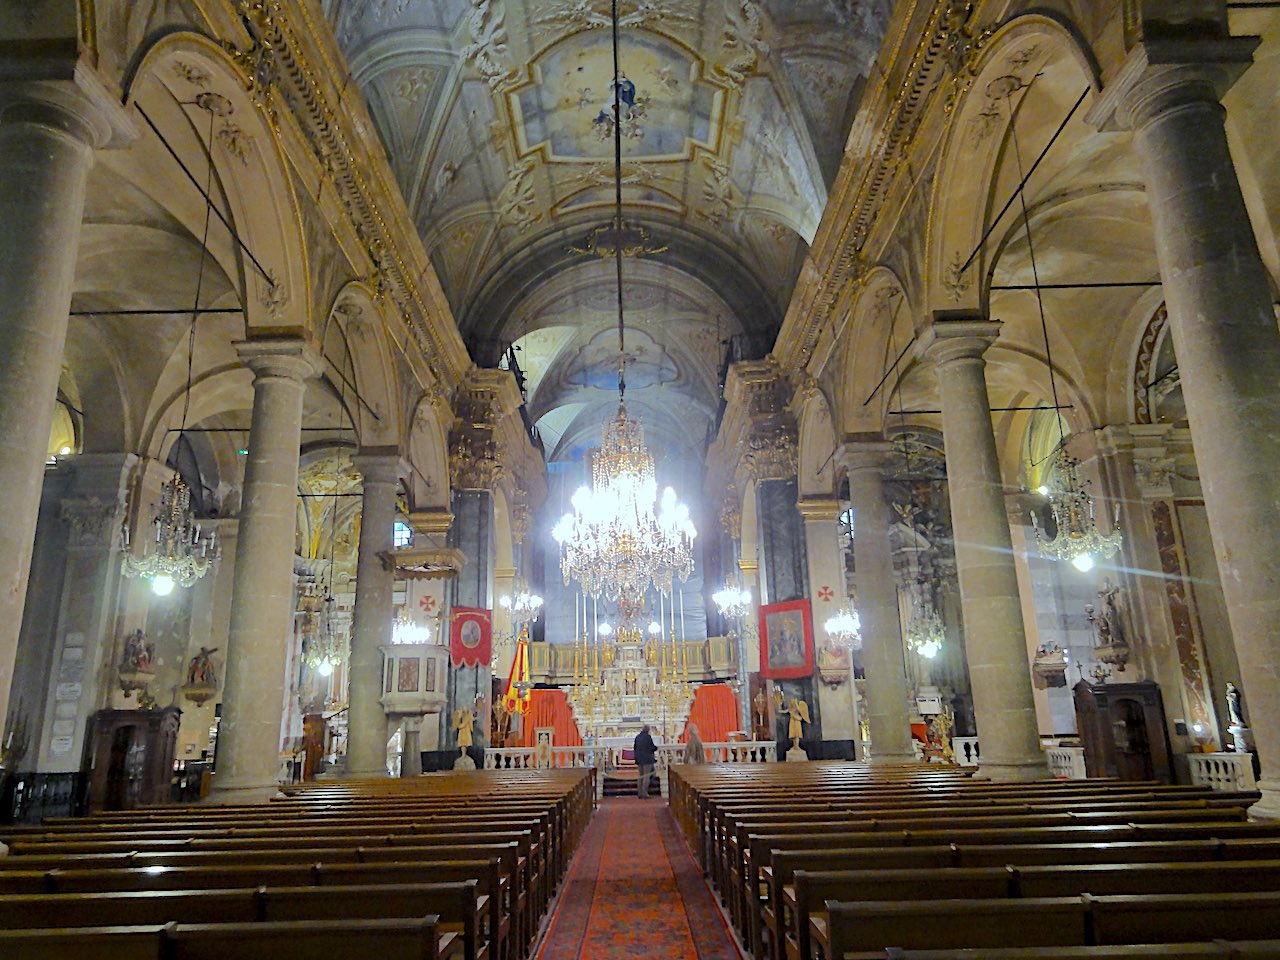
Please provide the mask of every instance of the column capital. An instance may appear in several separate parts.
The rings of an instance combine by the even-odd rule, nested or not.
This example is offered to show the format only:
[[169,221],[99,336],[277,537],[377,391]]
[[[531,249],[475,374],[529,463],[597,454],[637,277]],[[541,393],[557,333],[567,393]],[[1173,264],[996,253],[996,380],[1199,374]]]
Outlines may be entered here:
[[234,346],[240,359],[255,374],[255,381],[266,378],[290,379],[300,382],[319,375],[322,369],[321,361],[310,344],[300,337],[254,339],[236,342]]
[[94,70],[82,60],[74,64],[67,79],[45,79],[9,78],[7,70],[0,69],[0,127],[15,123],[35,124],[73,137],[92,149],[122,147],[138,137],[137,126],[132,116],[110,92]]
[[874,470],[882,472],[890,466],[894,451],[892,443],[876,432],[867,434],[847,435],[844,441],[837,446],[835,453],[836,463],[848,474],[863,470]]
[[939,366],[965,359],[980,359],[986,351],[998,338],[1002,323],[979,315],[968,314],[957,317],[937,312],[922,331],[919,337],[919,353],[923,356],[930,356]]
[[408,473],[408,468],[397,447],[380,447],[363,448],[351,458],[353,465],[360,474],[364,483],[395,484]]
[[1251,63],[1260,38],[1247,36],[1235,37],[1222,36],[1201,39],[1171,38],[1148,39],[1136,45],[1099,96],[1084,119],[1102,130],[1136,130],[1173,110],[1196,104],[1209,104],[1220,109],[1220,99]]
[[832,522],[840,515],[842,504],[834,498],[802,498],[797,501],[797,507],[802,517],[805,522],[816,521]]

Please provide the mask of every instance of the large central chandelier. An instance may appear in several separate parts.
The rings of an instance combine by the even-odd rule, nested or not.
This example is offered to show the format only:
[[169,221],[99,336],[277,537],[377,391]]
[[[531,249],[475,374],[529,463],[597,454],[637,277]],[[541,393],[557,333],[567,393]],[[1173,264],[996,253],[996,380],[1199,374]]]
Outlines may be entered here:
[[[572,498],[572,511],[557,523],[551,533],[561,547],[561,567],[565,584],[576,578],[586,594],[614,601],[636,602],[651,586],[668,593],[676,576],[686,581],[693,568],[692,541],[697,534],[687,507],[679,503],[673,488],[666,487],[659,498],[653,459],[645,445],[642,422],[628,416],[625,404],[626,378],[626,355],[622,265],[626,244],[620,239],[630,228],[623,217],[621,152],[624,82],[619,63],[617,0],[612,10],[613,66],[613,122],[610,127],[614,143],[614,218],[606,232],[616,238],[611,247],[615,266],[617,306],[619,407],[615,418],[604,425],[602,448],[592,456],[592,486],[579,488]],[[633,84],[627,101],[630,106],[635,96]]]
[[1119,508],[1117,503],[1111,533],[1103,534],[1096,523],[1094,498],[1086,492],[1078,474],[1077,461],[1067,456],[1063,461],[1063,490],[1050,494],[1050,508],[1056,527],[1055,535],[1051,539],[1041,530],[1034,512],[1031,518],[1035,532],[1037,547],[1042,555],[1054,559],[1065,559],[1082,572],[1091,571],[1098,559],[1108,559],[1119,551],[1124,538],[1118,528]]
[[581,486],[571,499],[573,511],[563,516],[551,532],[561,547],[561,567],[565,584],[576,578],[585,593],[613,601],[641,596],[652,586],[669,593],[675,575],[685,582],[693,569],[692,543],[697,533],[687,506],[678,502],[674,490],[667,486],[658,498],[653,459],[644,444],[642,423],[629,417],[621,402],[616,417],[604,426],[602,447],[592,458],[592,487]]

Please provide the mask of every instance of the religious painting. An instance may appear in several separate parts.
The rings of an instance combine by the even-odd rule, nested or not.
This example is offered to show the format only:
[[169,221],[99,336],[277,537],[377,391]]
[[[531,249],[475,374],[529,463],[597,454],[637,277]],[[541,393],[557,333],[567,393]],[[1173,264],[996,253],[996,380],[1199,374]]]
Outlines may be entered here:
[[487,666],[491,659],[491,611],[479,608],[455,607],[452,613],[451,638],[451,659],[454,667],[469,666]]
[[759,612],[759,625],[761,677],[772,679],[794,679],[811,676],[813,672],[814,649],[811,606],[808,598],[777,603],[761,605]]
[[398,668],[397,692],[404,693],[413,693],[418,692],[419,682],[420,660],[415,657],[399,659]]

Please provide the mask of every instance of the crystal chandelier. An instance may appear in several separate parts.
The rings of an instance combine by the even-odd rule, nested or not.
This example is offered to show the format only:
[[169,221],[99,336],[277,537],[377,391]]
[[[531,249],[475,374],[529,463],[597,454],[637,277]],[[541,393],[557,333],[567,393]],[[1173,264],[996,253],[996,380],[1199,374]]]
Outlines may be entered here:
[[906,645],[925,659],[933,660],[940,653],[945,641],[945,628],[935,608],[919,591],[914,600],[912,613],[905,630]]
[[431,629],[429,624],[419,624],[412,620],[402,609],[393,620],[392,645],[424,644],[429,642],[431,637]]
[[[602,448],[592,457],[592,486],[580,488],[572,497],[573,511],[558,522],[551,533],[561,547],[561,567],[565,584],[577,578],[585,594],[613,601],[642,598],[650,587],[670,592],[675,575],[685,582],[693,569],[692,541],[697,534],[686,506],[678,503],[674,490],[668,486],[658,498],[653,459],[645,445],[641,421],[628,417],[625,405],[627,359],[622,268],[627,227],[622,208],[622,123],[609,124],[614,144],[614,216],[611,226],[600,235],[611,234],[616,288],[618,344],[617,375],[619,405],[616,417],[604,425]],[[612,116],[621,118],[624,89],[629,88],[628,105],[635,114],[634,86],[622,76],[619,61],[617,3],[612,10],[613,40]],[[607,118],[607,111],[601,111],[600,120]]]
[[692,543],[697,533],[686,505],[678,503],[674,490],[667,486],[658,500],[653,458],[645,446],[642,423],[627,416],[625,405],[620,403],[616,418],[604,426],[602,447],[592,458],[592,487],[582,487],[572,496],[573,513],[564,515],[551,532],[561,547],[561,567],[565,584],[576,578],[585,593],[614,601],[642,595],[652,586],[669,593],[675,575],[685,582],[693,569]]
[[511,611],[515,622],[521,624],[532,622],[538,618],[543,604],[543,598],[531,592],[523,581],[517,581],[510,596],[503,596],[499,599],[499,603],[502,608]]
[[[335,668],[346,660],[346,650],[342,638],[338,635],[335,624],[337,601],[331,594],[324,598],[320,626],[310,634],[303,656],[304,661],[316,670],[319,675],[325,677],[330,676]],[[310,621],[314,626],[314,618]]]
[[165,596],[171,593],[176,585],[188,588],[208,572],[212,564],[221,554],[215,531],[205,536],[190,507],[190,491],[181,477],[176,475],[162,485],[160,504],[152,519],[155,532],[154,540],[145,542],[141,558],[131,552],[127,522],[122,533],[123,560],[122,571],[125,577],[147,579],[156,595]]
[[861,625],[859,614],[849,601],[845,603],[834,615],[825,621],[824,628],[828,637],[834,645],[843,649],[860,650],[862,646]]
[[1064,483],[1060,492],[1050,494],[1050,508],[1056,527],[1055,535],[1051,538],[1045,536],[1033,512],[1032,519],[1038,550],[1042,555],[1052,559],[1067,559],[1081,572],[1087,572],[1093,568],[1097,560],[1110,558],[1116,554],[1122,545],[1123,537],[1118,527],[1119,517],[1119,504],[1115,508],[1112,531],[1108,534],[1102,534],[1096,523],[1094,498],[1086,492],[1078,474],[1078,463],[1074,458],[1064,457],[1062,471]]
[[739,587],[729,579],[724,587],[711,596],[722,616],[728,619],[738,619],[747,616],[752,608],[752,596],[750,591]]

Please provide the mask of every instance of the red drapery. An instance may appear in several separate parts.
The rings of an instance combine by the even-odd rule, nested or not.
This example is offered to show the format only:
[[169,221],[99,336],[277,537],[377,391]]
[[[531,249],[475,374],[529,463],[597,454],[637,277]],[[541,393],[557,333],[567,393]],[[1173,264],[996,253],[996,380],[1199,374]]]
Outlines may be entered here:
[[[688,720],[697,726],[700,738],[706,743],[724,742],[728,740],[728,732],[740,729],[737,699],[731,688],[725,684],[705,684],[696,689]],[[680,742],[687,741],[687,723],[686,730],[681,733]]]
[[530,694],[529,706],[522,719],[522,745],[528,747],[536,746],[536,730],[540,727],[554,727],[554,746],[579,746],[583,743],[564,691],[548,689],[533,689]]

